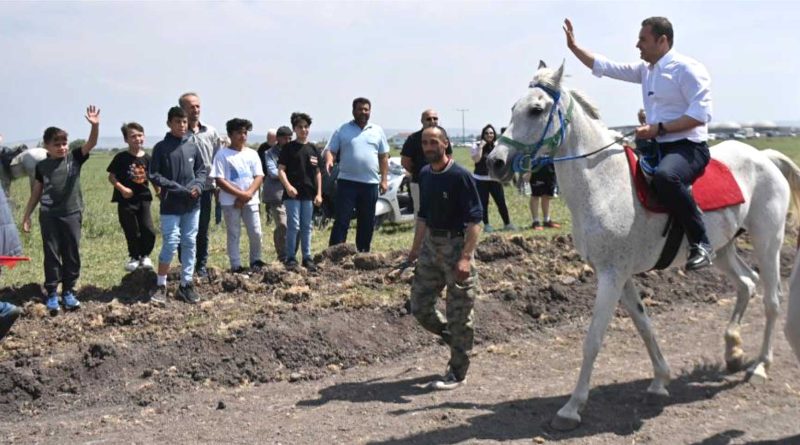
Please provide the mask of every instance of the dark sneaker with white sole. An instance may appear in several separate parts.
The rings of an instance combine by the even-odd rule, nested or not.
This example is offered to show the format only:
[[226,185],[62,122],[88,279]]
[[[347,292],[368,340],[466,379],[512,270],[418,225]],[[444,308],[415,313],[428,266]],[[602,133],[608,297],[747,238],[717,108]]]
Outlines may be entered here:
[[198,295],[194,290],[193,285],[191,283],[184,285],[180,285],[176,295],[181,299],[186,302],[191,304],[195,304],[199,303],[200,299]]
[[153,290],[151,291],[150,296],[150,302],[155,305],[162,307],[166,305],[167,301],[167,290],[166,286],[162,285],[163,286],[158,286]]
[[452,370],[448,369],[448,371],[443,377],[432,382],[429,385],[430,388],[436,390],[452,390],[457,388],[461,386],[466,383],[466,377],[459,380],[455,373]]

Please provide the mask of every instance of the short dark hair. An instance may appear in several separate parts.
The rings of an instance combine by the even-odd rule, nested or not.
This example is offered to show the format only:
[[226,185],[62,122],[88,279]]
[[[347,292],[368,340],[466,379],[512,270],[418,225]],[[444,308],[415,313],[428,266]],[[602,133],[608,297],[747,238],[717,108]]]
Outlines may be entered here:
[[188,118],[186,111],[184,111],[181,107],[177,106],[174,106],[169,109],[168,114],[168,122],[172,121],[172,119],[177,118]]
[[352,104],[352,108],[355,109],[358,105],[363,104],[368,104],[371,110],[371,104],[370,100],[364,97],[358,97],[353,100]]
[[449,143],[449,137],[445,129],[439,125],[435,125],[435,126],[428,127],[424,129],[423,128],[423,133],[426,131],[433,129],[436,129],[441,132],[445,139],[446,140],[444,141]]
[[301,120],[307,121],[305,122],[310,126],[312,123],[312,118],[308,114],[301,112],[293,112],[290,117],[290,122],[293,128],[297,126]]
[[127,141],[128,133],[129,130],[136,130],[141,132],[144,133],[144,129],[143,126],[138,123],[134,122],[131,122],[127,123],[123,123],[121,127],[121,131],[123,135],[124,140]]
[[229,136],[235,132],[243,130],[252,131],[252,124],[249,120],[245,119],[238,118],[234,118],[226,122],[226,130]]
[[650,17],[644,20],[641,25],[642,27],[649,26],[653,35],[654,35],[656,39],[666,35],[668,42],[670,50],[673,45],[673,38],[674,36],[672,24],[667,18],[655,16],[656,17]]
[[54,141],[58,138],[63,138],[67,140],[68,136],[67,132],[57,127],[50,126],[44,131],[43,138],[44,143],[46,144],[50,143]]

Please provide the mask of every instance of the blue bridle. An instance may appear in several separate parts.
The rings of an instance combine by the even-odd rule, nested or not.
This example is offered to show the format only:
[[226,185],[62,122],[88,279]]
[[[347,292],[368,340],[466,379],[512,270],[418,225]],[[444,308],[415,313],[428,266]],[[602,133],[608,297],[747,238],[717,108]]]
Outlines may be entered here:
[[[499,138],[497,142],[512,146],[522,153],[516,156],[512,162],[512,170],[518,173],[530,171],[536,171],[545,166],[558,161],[566,160],[569,158],[553,158],[554,153],[566,138],[566,130],[572,118],[572,114],[574,101],[571,100],[565,116],[561,102],[561,91],[553,89],[540,83],[530,84],[531,88],[539,88],[549,95],[553,100],[546,125],[542,134],[537,142],[533,144],[525,144],[503,135]],[[560,129],[551,136],[547,136],[557,115]],[[549,147],[549,155],[533,159],[542,147]]]

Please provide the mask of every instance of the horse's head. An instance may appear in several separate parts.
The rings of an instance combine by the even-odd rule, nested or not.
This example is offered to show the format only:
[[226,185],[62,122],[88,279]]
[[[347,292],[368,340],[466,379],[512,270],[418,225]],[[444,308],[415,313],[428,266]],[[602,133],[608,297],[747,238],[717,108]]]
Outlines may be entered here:
[[498,140],[497,145],[487,158],[489,172],[492,177],[502,181],[508,181],[515,173],[530,167],[531,163],[536,163],[539,158],[550,155],[563,141],[566,124],[567,112],[561,104],[561,81],[564,70],[564,63],[556,70],[548,69],[544,62],[540,62],[539,67],[525,95],[514,104],[510,122],[506,130]]

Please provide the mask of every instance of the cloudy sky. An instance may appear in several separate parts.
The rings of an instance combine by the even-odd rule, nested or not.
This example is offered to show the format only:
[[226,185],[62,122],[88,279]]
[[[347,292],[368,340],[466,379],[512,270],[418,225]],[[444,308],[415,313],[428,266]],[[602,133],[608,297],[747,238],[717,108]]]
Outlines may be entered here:
[[500,126],[508,120],[510,106],[523,93],[540,59],[555,65],[565,59],[570,85],[584,90],[597,104],[608,126],[632,124],[641,102],[638,86],[592,76],[566,48],[561,23],[566,16],[572,19],[580,45],[623,62],[639,58],[635,45],[641,19],[654,15],[668,16],[675,26],[675,49],[702,61],[713,75],[714,121],[800,121],[800,60],[797,56],[800,2],[736,1],[692,2],[588,2],[479,2],[430,0],[423,2],[402,1],[338,2],[0,2],[0,101],[0,131],[8,142],[39,137],[48,124],[66,128],[73,137],[84,137],[88,129],[81,115],[89,102],[102,107],[102,136],[116,136],[121,121],[141,121],[152,140],[162,137],[166,112],[182,92],[192,90],[201,93],[204,119],[221,129],[232,116],[252,119],[257,133],[287,122],[291,111],[305,111],[314,118],[313,130],[331,130],[350,118],[350,100],[359,95],[373,100],[373,121],[386,128],[417,128],[421,109],[437,108],[446,127],[459,129],[464,108],[467,128],[477,128],[490,121]]

